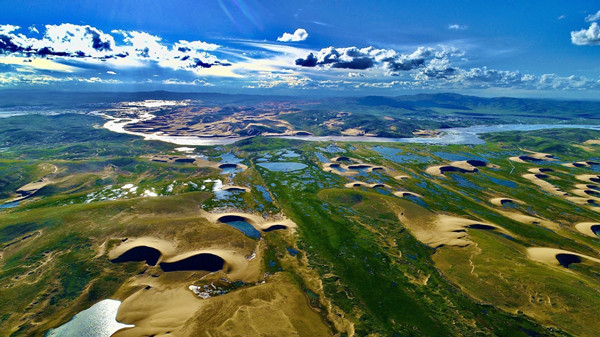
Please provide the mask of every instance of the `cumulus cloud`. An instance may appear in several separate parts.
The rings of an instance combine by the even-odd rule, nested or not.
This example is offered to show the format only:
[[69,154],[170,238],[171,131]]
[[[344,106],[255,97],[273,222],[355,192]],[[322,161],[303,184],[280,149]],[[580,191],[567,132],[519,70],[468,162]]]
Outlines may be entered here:
[[159,37],[144,32],[115,30],[110,33],[122,36],[124,44],[117,44],[114,36],[88,25],[60,24],[62,25],[46,25],[44,35],[40,39],[27,36],[18,32],[21,27],[10,25],[0,25],[0,54],[36,58],[48,58],[71,59],[81,61],[97,61],[120,60],[124,63],[155,63],[162,67],[171,68],[177,70],[190,70],[231,65],[225,60],[221,60],[209,52],[218,49],[219,45],[198,41],[189,41],[181,40],[173,44],[166,43]]
[[354,47],[342,48],[328,47],[321,50],[315,54],[310,52],[306,57],[296,59],[294,64],[304,67],[313,67],[336,68],[362,70],[373,68],[379,68],[384,70],[390,75],[396,75],[401,72],[408,71],[424,67],[433,60],[445,59],[454,56],[459,56],[465,54],[457,49],[444,47],[439,48],[425,47],[420,47],[410,54],[403,54],[391,49],[379,49],[372,47],[360,48]]
[[450,30],[464,30],[468,29],[468,26],[464,25],[456,24],[451,24],[446,27]]
[[578,45],[600,45],[600,27],[597,22],[592,22],[589,28],[571,32],[571,40],[573,44]]
[[299,28],[292,34],[286,32],[281,36],[277,38],[277,41],[284,42],[297,42],[306,40],[308,38],[308,34],[306,30],[301,28]]
[[78,77],[74,76],[58,77],[49,75],[32,73],[10,72],[6,72],[4,73],[0,73],[0,88],[5,87],[13,87],[27,85],[45,85],[59,83],[69,83],[71,84],[76,83],[99,84],[120,84],[124,82],[114,79],[104,79],[97,77]]
[[600,19],[600,10],[594,14],[589,14],[591,15],[586,16],[585,21],[588,22],[592,22],[599,21]]

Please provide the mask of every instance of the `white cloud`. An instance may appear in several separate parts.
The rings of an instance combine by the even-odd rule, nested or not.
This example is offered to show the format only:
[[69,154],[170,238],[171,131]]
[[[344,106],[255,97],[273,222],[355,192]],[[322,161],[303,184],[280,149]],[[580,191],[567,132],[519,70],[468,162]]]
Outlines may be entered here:
[[33,25],[28,28],[31,33],[34,33],[39,34],[39,30]]
[[106,71],[106,73],[112,75],[116,75],[116,72],[112,71],[108,70],[110,71]]
[[110,33],[122,35],[124,44],[117,44],[113,36],[88,25],[61,24],[59,25],[45,25],[45,32],[41,39],[26,36],[20,33],[14,33],[21,27],[10,25],[0,25],[0,54],[38,59],[52,58],[56,61],[65,61],[109,65],[115,66],[138,67],[154,63],[161,67],[177,70],[185,70],[200,73],[202,69],[230,65],[228,61],[220,59],[208,52],[221,48],[218,45],[201,41],[189,41],[181,40],[173,44],[164,43],[161,38],[144,32],[132,31],[114,30]]
[[599,21],[600,19],[600,10],[594,14],[589,14],[591,15],[586,16],[585,21],[588,22],[592,22]]
[[451,24],[446,27],[450,30],[464,30],[468,29],[468,26],[464,25],[456,24]]
[[566,15],[561,15],[557,17],[558,20],[562,20],[566,18]]
[[571,40],[573,44],[578,45],[600,45],[600,27],[597,22],[592,22],[589,28],[571,32]]
[[175,85],[196,86],[214,86],[214,84],[205,81],[200,79],[198,79],[191,81],[184,81],[179,79],[173,78],[168,79],[164,80],[160,83],[167,85]]
[[303,67],[312,67],[362,70],[373,69],[383,71],[388,75],[397,75],[400,73],[425,67],[434,60],[444,59],[463,56],[465,53],[455,48],[442,46],[436,48],[428,47],[419,47],[409,54],[400,53],[392,49],[378,49],[371,46],[363,48],[352,47],[342,48],[329,47],[322,49],[318,52],[309,54],[303,58],[299,58],[295,60],[296,65]]
[[284,42],[294,42],[303,41],[307,39],[308,38],[308,34],[306,30],[301,28],[299,28],[292,34],[286,32],[281,36],[277,38],[277,41]]
[[120,84],[124,82],[114,79],[102,79],[98,77],[79,77],[73,76],[59,77],[48,75],[31,73],[11,72],[6,72],[4,73],[0,73],[0,87],[11,87],[27,85],[46,85],[56,83],[82,83],[99,84],[97,83],[106,84]]

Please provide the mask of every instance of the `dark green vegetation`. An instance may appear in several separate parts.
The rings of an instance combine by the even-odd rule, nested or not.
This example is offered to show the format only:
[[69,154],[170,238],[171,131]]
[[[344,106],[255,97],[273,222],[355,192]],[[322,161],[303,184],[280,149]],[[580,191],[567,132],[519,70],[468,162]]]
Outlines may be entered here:
[[[334,145],[258,137],[222,147],[194,149],[215,162],[230,152],[250,168],[231,176],[220,174],[220,170],[183,163],[150,162],[148,154],[172,154],[176,145],[147,141],[97,128],[104,120],[81,113],[0,118],[0,200],[10,200],[20,186],[44,178],[53,181],[14,208],[0,209],[0,335],[18,336],[38,335],[69,320],[74,314],[103,299],[129,295],[121,286],[138,275],[150,276],[157,271],[143,262],[111,263],[106,253],[127,238],[150,236],[179,243],[190,250],[230,246],[251,253],[259,242],[264,245],[261,271],[291,279],[333,333],[348,334],[329,314],[352,324],[356,335],[403,336],[469,335],[474,336],[599,335],[596,319],[600,313],[600,299],[597,294],[600,266],[583,258],[570,258],[568,268],[541,263],[528,257],[528,247],[557,248],[598,259],[600,241],[575,230],[574,223],[600,221],[598,210],[547,193],[522,176],[535,167],[553,168],[547,180],[569,194],[580,181],[575,175],[600,174],[599,167],[566,167],[560,163],[589,160],[600,161],[600,146],[582,144],[589,139],[600,139],[600,132],[565,129],[487,134],[485,146],[338,143]],[[317,133],[325,133],[315,126],[330,118],[333,110],[361,111],[365,113],[346,122],[378,133],[386,115],[401,120],[392,136],[420,128],[474,124],[486,121],[517,121],[568,108],[562,115],[574,122],[583,119],[596,122],[580,111],[597,109],[596,103],[474,98],[451,95],[421,96],[392,98],[329,99],[310,107],[311,119],[296,112],[285,119]],[[479,226],[463,229],[471,243],[463,247],[449,244],[434,248],[419,240],[413,224],[399,220],[404,214],[418,218],[442,214],[494,224],[504,229],[506,233]],[[299,226],[294,235],[283,229],[260,233],[263,239],[255,240],[226,225],[208,222],[199,212],[239,211],[267,217],[282,212]],[[362,172],[352,178],[323,171],[321,160],[344,155],[366,163],[385,166],[390,171]],[[467,158],[495,164],[472,173],[447,173],[443,178],[426,174],[425,168]],[[525,150],[553,153],[560,161],[528,163],[508,162],[509,157],[523,154]],[[307,168],[289,172],[270,171],[256,164],[267,161],[291,161],[306,164]],[[212,190],[216,180],[251,188],[250,193],[232,192],[222,199]],[[229,297],[250,291],[254,285],[219,280]],[[389,188],[343,187],[352,180],[386,184]],[[201,277],[174,273],[169,280],[184,278],[188,284],[204,284]],[[514,198],[525,203],[494,206],[489,200],[498,197]],[[402,189],[422,195],[423,199],[396,197],[391,193]],[[123,192],[126,184],[137,186],[137,192]],[[239,97],[244,104],[255,98]],[[226,96],[227,104],[239,104]]]

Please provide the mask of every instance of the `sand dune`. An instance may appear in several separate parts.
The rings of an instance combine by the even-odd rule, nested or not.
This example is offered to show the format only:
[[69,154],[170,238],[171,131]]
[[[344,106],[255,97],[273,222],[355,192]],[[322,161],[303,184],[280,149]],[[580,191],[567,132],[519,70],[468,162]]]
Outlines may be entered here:
[[208,167],[220,169],[231,168],[237,168],[245,170],[249,167],[245,165],[237,163],[221,163],[213,162],[205,160],[198,158],[191,158],[187,156],[175,155],[153,155],[149,157],[151,161],[167,163],[184,163],[193,164],[198,167]]
[[534,152],[525,150],[528,154],[525,154],[513,157],[510,157],[509,160],[520,163],[532,162],[545,161],[551,161],[556,160],[552,154]]
[[138,247],[148,247],[159,251],[161,255],[165,256],[173,255],[176,251],[175,247],[172,243],[168,241],[150,237],[141,237],[139,238],[128,239],[117,246],[110,250],[108,254],[108,258],[112,261],[117,259],[122,256],[129,251]]
[[219,223],[225,217],[238,217],[242,219],[260,231],[271,231],[268,229],[275,230],[272,227],[277,225],[282,226],[288,229],[294,230],[297,228],[297,224],[290,219],[282,215],[278,215],[274,217],[265,219],[261,216],[253,214],[238,212],[216,213],[210,213],[202,211],[202,216],[206,218],[210,221],[214,223]]
[[586,174],[582,175],[576,175],[575,178],[581,181],[593,183],[600,183],[600,175],[590,174]]
[[600,259],[569,251],[560,249],[541,247],[533,247],[531,248],[527,248],[527,256],[532,260],[553,266],[561,266],[566,268],[572,263],[577,263],[585,261],[590,261],[596,263],[600,263]]
[[585,141],[584,144],[589,145],[600,145],[600,139],[592,139]]
[[483,161],[477,160],[466,160],[464,161],[455,161],[445,165],[431,166],[426,169],[426,173],[437,176],[443,176],[445,172],[454,172],[467,173],[478,172],[478,167],[492,167],[492,165]]
[[532,216],[515,211],[499,210],[495,211],[499,213],[505,217],[521,223],[532,225],[537,225],[554,230],[556,230],[560,228],[558,224],[543,218]]
[[525,174],[521,176],[530,181],[541,188],[545,191],[551,194],[564,197],[568,196],[568,194],[549,182],[543,179],[549,178],[549,176],[545,174],[541,173],[536,174],[533,173],[529,174]]
[[388,185],[383,183],[367,183],[360,181],[355,181],[345,184],[346,189],[347,188],[360,187],[373,188],[392,188]]
[[350,157],[344,156],[338,156],[331,159],[332,162],[361,162],[358,160]]
[[222,186],[221,190],[226,191],[237,191],[250,192],[251,190],[249,187],[236,185],[230,185],[226,186]]
[[413,192],[407,191],[397,191],[393,192],[394,195],[400,197],[405,197],[410,196],[414,197],[423,198],[423,196],[419,194]]
[[401,180],[410,179],[411,177],[407,175],[397,175],[393,177],[396,178],[394,179]]
[[600,164],[600,163],[592,161],[581,161],[577,162],[567,163],[562,164],[563,166],[570,167],[575,167],[580,168],[585,167],[589,167],[592,165],[596,165]]
[[535,167],[537,168],[529,168],[527,171],[534,174],[545,174],[550,172],[554,172],[556,170],[549,168],[541,168]]
[[399,215],[400,221],[408,227],[418,240],[434,248],[445,246],[455,246],[464,247],[473,243],[468,238],[467,230],[471,229],[484,230],[492,230],[500,232],[507,235],[511,235],[508,231],[494,224],[447,215],[440,215],[430,214],[419,219],[411,219],[404,212]]
[[600,223],[590,222],[581,222],[583,223],[579,223],[575,224],[575,228],[580,232],[586,235],[594,238],[598,238],[599,237],[600,231]]
[[526,204],[522,201],[514,199],[509,198],[497,197],[499,198],[494,198],[490,199],[490,203],[497,206],[504,206],[505,204],[509,204],[511,203],[524,205]]

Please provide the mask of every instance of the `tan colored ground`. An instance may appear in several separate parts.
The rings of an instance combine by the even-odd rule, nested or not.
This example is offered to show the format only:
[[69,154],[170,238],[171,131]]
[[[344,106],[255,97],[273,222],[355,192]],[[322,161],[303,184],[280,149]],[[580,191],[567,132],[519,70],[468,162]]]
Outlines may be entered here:
[[522,175],[522,177],[530,181],[541,188],[545,191],[549,193],[557,196],[566,197],[568,196],[568,194],[549,182],[545,180],[540,178],[540,174],[536,174],[530,173],[532,174],[526,174]]
[[584,144],[589,145],[600,145],[600,139],[592,139],[585,141]]
[[247,193],[251,191],[251,190],[249,187],[237,185],[227,185],[229,186],[224,186],[220,189],[224,191],[231,190],[242,190]]
[[498,197],[499,198],[494,198],[490,199],[490,203],[497,206],[503,206],[505,202],[506,203],[512,203],[524,205],[526,204],[522,201],[514,199]]
[[414,136],[421,137],[436,137],[443,133],[437,130],[418,130],[413,132],[412,132]]
[[565,250],[552,248],[542,247],[532,247],[527,249],[527,255],[530,259],[546,264],[554,266],[560,266],[560,264],[556,258],[556,255],[561,254],[574,255],[579,257],[585,260],[590,261],[596,263],[600,263],[600,259],[577,253]]
[[472,244],[472,240],[469,240],[467,231],[469,226],[478,225],[484,225],[489,230],[495,230],[510,235],[508,231],[494,224],[442,214],[435,214],[422,208],[415,208],[413,209],[404,209],[398,215],[399,219],[404,226],[408,228],[415,237],[420,241],[434,248],[442,246],[455,246],[464,247]]
[[592,231],[592,227],[595,226],[600,226],[600,223],[592,222],[581,222],[583,223],[579,223],[575,224],[575,228],[580,232],[586,235],[594,238],[598,238],[598,235]]
[[359,187],[374,188],[391,188],[389,185],[381,183],[367,183],[360,181],[354,181],[349,183],[348,183],[344,186],[347,188]]
[[348,129],[342,130],[341,133],[342,135],[351,136],[376,136],[376,134],[373,134],[365,132],[365,131],[358,128],[350,128]]
[[[477,172],[478,168],[467,161],[455,161],[445,165],[430,166],[425,170],[427,174],[438,176],[444,176],[443,169],[454,168],[459,169],[465,172]],[[495,165],[490,164],[486,162],[483,167],[495,167]]]
[[209,213],[201,210],[200,212],[203,217],[216,224],[220,223],[219,219],[225,216],[236,216],[244,218],[246,221],[260,231],[267,229],[274,225],[281,225],[286,227],[289,229],[294,230],[298,227],[292,220],[280,214],[266,219],[261,216],[254,214],[237,212],[217,213]]
[[[219,167],[225,163],[221,163],[213,162],[209,161],[198,158],[191,158],[186,156],[176,155],[153,155],[149,157],[150,160],[158,162],[171,163],[177,163],[177,160],[193,160],[192,164],[199,167],[221,168]],[[242,164],[231,164],[245,171],[248,167]]]
[[297,286],[284,277],[276,276],[267,279],[267,283],[258,285],[206,300],[183,327],[180,336],[304,336],[308,337],[317,336],[332,336],[331,330],[322,322],[320,315],[308,306],[306,297]]
[[550,161],[556,160],[552,154],[535,152],[533,151],[523,150],[528,153],[526,154],[513,157],[510,157],[509,160],[520,163],[525,163],[529,161],[531,161],[532,160],[528,158],[531,158],[535,160]]
[[112,249],[108,253],[108,259],[113,260],[135,247],[145,246],[153,248],[161,252],[162,256],[170,256],[175,254],[177,250],[174,244],[169,241],[151,237],[141,237],[139,238],[127,239],[127,241],[123,242]]
[[[323,171],[333,173],[344,176],[353,176],[358,174],[357,167],[363,167],[367,169],[367,172],[372,172],[378,170],[384,171],[388,174],[393,171],[386,167],[379,165],[375,165],[367,163],[364,163],[357,159],[341,156],[343,157],[336,157],[332,158],[330,163],[323,163]],[[349,161],[352,163],[345,164],[344,161]],[[337,168],[339,168],[346,170],[342,171]]]
[[[600,175],[592,174],[584,174],[582,175],[577,175],[575,176],[578,180],[590,183],[596,183],[600,181]],[[598,180],[599,181],[594,181],[594,180]]]
[[117,317],[117,321],[135,325],[135,327],[121,330],[112,336],[117,337],[140,336],[312,336],[326,336],[331,335],[329,328],[324,324],[319,314],[309,307],[305,294],[294,284],[283,275],[276,275],[267,279],[265,283],[250,286],[222,295],[205,299],[201,299],[188,289],[186,282],[161,282],[155,278],[147,277],[136,279],[127,286],[141,289],[122,301]]
[[419,194],[413,192],[407,191],[397,191],[393,192],[394,195],[400,197],[404,197],[411,196],[421,198],[423,198],[423,196]]
[[580,162],[567,163],[561,164],[564,166],[573,168],[578,167],[589,167],[592,165],[598,164],[597,162],[591,161],[578,161]]

